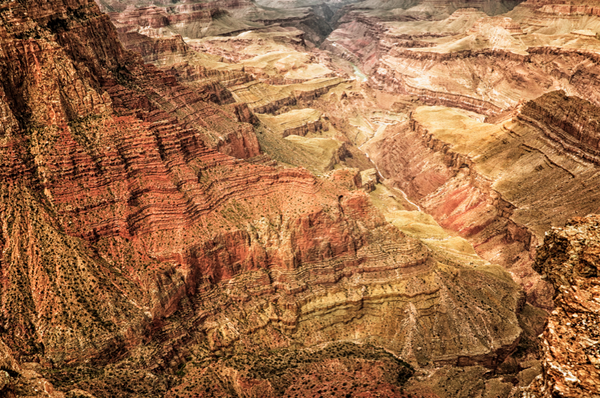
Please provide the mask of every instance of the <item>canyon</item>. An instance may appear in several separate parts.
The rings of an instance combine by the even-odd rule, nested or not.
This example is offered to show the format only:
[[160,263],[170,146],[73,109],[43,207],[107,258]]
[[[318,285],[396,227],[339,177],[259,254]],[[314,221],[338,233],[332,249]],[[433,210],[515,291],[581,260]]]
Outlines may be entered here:
[[282,396],[431,397],[598,397],[598,228],[600,168],[600,92],[597,85],[600,23],[594,2],[397,0],[337,1],[258,1],[8,0],[0,3],[0,274],[0,395],[10,397],[278,397]]

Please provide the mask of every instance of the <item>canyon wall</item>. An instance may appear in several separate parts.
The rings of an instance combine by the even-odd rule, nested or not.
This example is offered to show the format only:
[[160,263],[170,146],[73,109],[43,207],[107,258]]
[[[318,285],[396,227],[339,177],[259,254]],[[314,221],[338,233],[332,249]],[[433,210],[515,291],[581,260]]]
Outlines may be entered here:
[[519,106],[515,112],[499,116],[496,125],[478,122],[468,114],[442,107],[422,107],[412,112],[409,122],[391,128],[368,144],[366,149],[384,177],[389,179],[443,226],[468,238],[482,257],[506,266],[529,293],[531,302],[550,310],[552,290],[532,269],[535,247],[549,227],[566,223],[570,217],[598,212],[598,195],[594,187],[598,180],[596,122],[597,106],[581,99],[567,96],[562,92],[552,92]]
[[252,1],[242,0],[218,0],[194,4],[181,3],[175,2],[167,5],[131,3],[125,7],[125,2],[105,6],[105,10],[110,10],[109,14],[116,27],[121,33],[132,32],[142,32],[150,36],[159,37],[169,34],[178,34],[191,39],[198,39],[203,37],[238,34],[246,31],[259,29],[270,26],[294,27],[304,32],[308,41],[314,46],[319,44],[333,31],[329,21],[333,14],[326,4],[308,5],[292,5],[289,9],[281,10],[277,7],[264,8]]
[[562,91],[556,91],[547,94],[533,101],[527,102],[521,109],[519,116],[522,120],[531,122],[535,125],[542,128],[546,135],[558,143],[567,151],[574,153],[580,157],[592,162],[599,164],[600,127],[596,118],[598,107],[588,101],[575,97],[569,97]]
[[[457,107],[492,117],[514,108],[522,101],[532,100],[550,91],[563,90],[569,95],[584,98],[598,105],[598,88],[594,76],[598,76],[595,32],[596,20],[582,12],[574,12],[568,15],[543,8],[555,6],[548,3],[525,2],[504,16],[489,17],[476,8],[463,8],[440,20],[427,20],[416,22],[405,18],[404,14],[386,16],[367,9],[356,9],[349,12],[340,20],[340,24],[324,43],[325,48],[357,65],[368,75],[370,87],[392,93],[418,96],[425,104]],[[589,7],[588,2],[572,7]],[[423,9],[423,15],[433,18]]]
[[468,239],[480,256],[508,268],[514,279],[525,287],[530,301],[541,307],[552,308],[551,291],[531,268],[537,238],[524,226],[511,219],[516,207],[505,199],[493,186],[493,180],[479,173],[476,164],[467,156],[453,150],[451,145],[435,137],[417,120],[413,119],[408,123],[398,126],[384,138],[368,145],[366,150],[384,178],[388,178],[410,198],[436,219],[440,225]]
[[[204,385],[193,382],[195,375],[213,370],[234,389],[262,383],[255,396],[271,391],[274,397],[295,384],[262,377],[250,363],[243,373],[221,357],[258,355],[274,358],[273,352],[316,350],[323,364],[339,356],[338,342],[349,341],[348,366],[366,361],[375,369],[392,369],[397,378],[389,381],[384,371],[372,378],[387,382],[384,387],[397,392],[414,366],[457,364],[497,367],[517,346],[522,332],[517,316],[525,305],[521,290],[499,266],[459,263],[399,231],[385,220],[351,174],[341,171],[317,178],[305,169],[263,165],[251,109],[277,109],[276,101],[244,105],[214,91],[231,92],[234,97],[252,91],[248,83],[226,89],[207,84],[202,91],[178,82],[177,75],[144,63],[119,43],[116,30],[93,2],[9,2],[0,6],[0,71],[3,77],[0,95],[1,134],[0,138],[1,318],[2,360],[8,363],[2,393],[22,395],[36,383],[53,383],[61,394],[107,396],[126,395],[161,396],[190,379],[190,394],[206,393]],[[313,100],[345,79],[322,79],[307,87],[286,87],[296,102]],[[21,375],[12,359],[28,367]],[[185,51],[174,39],[175,51]],[[216,392],[222,384],[211,383]]]

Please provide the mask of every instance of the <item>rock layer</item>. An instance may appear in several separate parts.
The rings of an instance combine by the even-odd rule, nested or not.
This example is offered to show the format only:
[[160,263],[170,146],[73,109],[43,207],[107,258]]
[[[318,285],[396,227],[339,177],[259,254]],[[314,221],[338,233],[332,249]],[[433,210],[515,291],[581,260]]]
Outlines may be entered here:
[[570,97],[565,95],[564,91],[549,93],[533,101],[527,102],[521,109],[519,116],[523,120],[533,122],[536,126],[540,126],[548,137],[554,140],[566,150],[576,154],[580,157],[600,165],[600,126],[596,118],[598,106],[577,97]]
[[[138,2],[125,6],[126,2],[115,1],[120,4],[105,5],[106,10],[118,10],[109,14],[120,33],[135,32],[141,32],[156,37],[164,36],[165,33],[178,34],[194,39],[211,36],[224,35],[229,35],[262,28],[266,25],[275,25],[300,29],[311,43],[318,44],[332,31],[329,21],[334,14],[325,3],[310,6],[294,5],[284,10],[280,10],[276,7],[263,7],[255,2],[246,0],[214,0],[206,2],[191,4],[184,2],[173,2],[168,4],[152,4],[144,6]],[[111,0],[99,2],[107,3]]]
[[355,10],[347,14],[341,25],[327,38],[326,48],[357,65],[370,76],[369,82],[372,87],[390,92],[418,96],[425,104],[457,107],[489,116],[517,107],[520,101],[532,100],[550,91],[565,90],[568,95],[577,96],[598,104],[598,87],[593,76],[597,75],[597,42],[595,35],[597,28],[596,18],[577,13],[566,15],[540,11],[552,5],[545,3],[525,2],[504,16],[491,18],[476,9],[460,9],[445,19],[437,21],[405,21],[403,14],[385,17],[368,10]]
[[455,152],[450,145],[429,132],[427,128],[414,118],[408,124],[400,125],[376,142],[369,143],[367,151],[385,178],[389,178],[410,198],[418,203],[444,227],[457,232],[472,242],[476,250],[483,258],[503,264],[530,294],[530,300],[540,306],[551,307],[548,290],[531,269],[532,260],[531,256],[536,240],[529,230],[511,219],[516,208],[494,189],[492,180],[478,172],[477,164],[463,154]]

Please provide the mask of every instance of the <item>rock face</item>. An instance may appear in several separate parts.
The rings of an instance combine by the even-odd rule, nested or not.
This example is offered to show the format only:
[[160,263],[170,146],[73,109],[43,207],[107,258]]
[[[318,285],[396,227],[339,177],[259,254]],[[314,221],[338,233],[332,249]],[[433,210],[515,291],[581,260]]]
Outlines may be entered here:
[[[527,1],[503,16],[491,16],[520,2],[370,1],[347,7],[291,1],[283,8],[270,0],[181,3],[101,1],[111,19],[89,0],[9,1],[0,5],[0,346],[0,395],[69,397],[154,396],[158,397],[235,396],[366,396],[509,397],[540,373],[533,336],[540,334],[540,307],[553,312],[542,338],[544,373],[525,393],[531,396],[593,396],[597,388],[596,217],[580,219],[544,237],[545,230],[572,217],[600,211],[598,160],[600,155],[598,65],[595,6],[589,2]],[[340,24],[319,49],[314,47],[330,32],[332,20]],[[536,244],[546,239],[535,260]]]
[[304,136],[312,132],[317,132],[323,129],[324,125],[321,113],[312,109],[302,109],[293,111],[272,117],[267,115],[262,116],[263,121],[273,126],[273,129],[278,132],[284,137],[290,136],[291,135]]
[[[329,50],[358,65],[369,75],[368,85],[375,90],[410,97],[432,107],[423,113],[413,107],[407,122],[376,132],[364,147],[383,175],[443,226],[468,238],[482,257],[505,264],[529,292],[531,301],[550,310],[552,289],[540,279],[531,268],[536,245],[550,226],[566,222],[568,218],[598,212],[597,197],[587,184],[597,179],[597,129],[594,115],[599,104],[596,65],[598,42],[592,34],[598,21],[585,15],[584,8],[594,3],[582,1],[571,5],[581,9],[566,16],[548,9],[552,3],[527,1],[502,16],[488,17],[477,7],[459,9],[448,17],[431,21],[422,4],[396,2],[388,9],[401,8],[414,13],[421,12],[424,20],[408,22],[405,11],[377,13],[375,5],[369,9],[355,8],[340,20],[341,24],[325,42]],[[478,124],[478,130],[469,127],[479,115],[461,117],[463,126],[454,128],[456,113],[440,106],[458,108],[485,116],[490,125]]]
[[[526,56],[509,51],[481,49],[476,51],[466,50],[449,54],[444,54],[405,49],[395,51],[390,57],[384,57],[373,77],[373,82],[379,87],[386,90],[394,90],[410,94],[419,95],[427,104],[457,107],[491,116],[518,105],[519,100],[532,100],[550,91],[566,87],[570,95],[577,95],[598,104],[598,88],[590,76],[596,74],[595,55],[584,50],[538,47],[528,47]],[[578,61],[582,62],[581,70],[573,74],[572,70],[563,69],[564,65],[552,61],[554,55],[565,59],[567,64],[574,66]],[[477,70],[479,76],[486,75],[495,86],[495,90],[490,91],[486,82],[473,80],[472,70]],[[462,76],[463,82],[469,81],[468,85],[456,84],[453,79],[441,80],[444,75],[453,76]],[[428,77],[418,80],[419,75]]]
[[[6,121],[2,138],[2,169],[3,265],[3,321],[13,335],[6,340],[22,355],[34,356],[41,352],[59,362],[101,355],[104,350],[116,348],[124,334],[147,323],[147,316],[135,302],[142,293],[79,238],[98,240],[105,236],[126,238],[141,229],[140,219],[155,225],[158,213],[167,214],[187,203],[181,188],[184,180],[171,180],[165,161],[184,144],[188,156],[198,156],[200,151],[213,158],[209,145],[241,157],[258,155],[258,144],[250,125],[239,123],[233,110],[209,105],[189,90],[173,85],[173,80],[141,64],[122,49],[108,18],[100,14],[94,4],[83,2],[69,5],[57,4],[45,8],[29,3],[24,6],[9,3],[4,6],[4,15],[27,15],[17,24],[14,19],[2,26],[3,74],[12,78],[3,81],[2,102]],[[146,97],[117,83],[116,78],[123,82],[136,80]],[[181,170],[181,156],[169,166]],[[127,290],[133,295],[130,302],[120,297]],[[198,126],[194,130],[176,117]],[[166,114],[160,107],[173,109],[172,115]],[[149,191],[155,192],[159,197],[151,200]],[[7,325],[22,325],[22,331]],[[154,90],[162,90],[160,97]]]
[[[361,380],[361,368],[374,372],[364,384],[396,396],[412,366],[469,364],[495,368],[517,345],[522,332],[517,317],[524,303],[522,291],[499,265],[463,263],[408,236],[389,224],[358,185],[356,174],[340,171],[318,178],[303,169],[263,165],[250,109],[279,109],[279,98],[293,98],[295,103],[316,98],[345,79],[321,80],[262,102],[231,103],[231,98],[217,95],[213,84],[195,90],[123,49],[108,18],[91,1],[81,1],[7,2],[0,5],[0,75],[4,76],[0,90],[0,211],[1,331],[0,360],[7,362],[1,393],[27,396],[34,386],[52,382],[60,394],[106,396],[179,396],[179,386],[189,383],[191,394],[230,394],[258,385],[247,396],[292,395],[300,386],[305,395],[313,395],[314,385],[298,386],[295,381],[304,374],[307,381],[319,380],[323,367]],[[234,97],[255,95],[250,83],[230,87]],[[356,385],[334,385],[339,394],[356,391]],[[18,363],[27,364],[21,376]]]
[[522,108],[519,117],[524,120],[531,121],[542,128],[549,138],[553,139],[557,142],[567,151],[572,152],[589,161],[600,164],[600,125],[596,117],[598,106],[577,97],[566,96],[564,91],[557,91],[546,94],[534,101],[527,102]]
[[504,115],[496,125],[475,121],[471,115],[440,107],[422,107],[413,111],[408,123],[399,125],[367,144],[366,149],[384,177],[390,179],[443,226],[468,238],[482,257],[504,264],[529,293],[531,301],[550,309],[552,291],[531,269],[536,242],[543,239],[545,230],[553,225],[561,225],[573,216],[598,212],[598,196],[594,187],[598,180],[596,149],[596,106],[581,99],[565,96],[563,92],[552,92],[520,106],[515,114]]
[[551,314],[544,332],[541,336],[543,347],[543,374],[529,387],[527,396],[534,397],[600,397],[600,351],[598,346],[600,337],[600,306],[597,301],[600,296],[600,281],[598,277],[598,267],[600,263],[600,216],[595,216],[574,219],[563,228],[555,228],[548,232],[543,245],[538,251],[535,268],[545,278],[554,285],[556,292],[555,302],[557,307]]
[[[138,8],[133,5],[128,6],[124,11],[110,13],[112,20],[121,32],[140,30],[146,32],[160,32],[165,28],[173,28],[182,33],[188,34],[194,32],[198,34],[201,30],[191,25],[198,25],[205,28],[216,20],[227,19],[231,16],[228,11],[245,10],[253,7],[253,2],[235,0],[233,1],[219,1],[195,4],[184,4],[167,7],[158,7],[154,5]],[[248,25],[242,24],[222,27],[222,31],[211,33],[229,33],[245,29]]]
[[281,10],[276,7],[262,7],[253,1],[243,0],[217,0],[193,4],[185,2],[173,2],[168,5],[156,3],[146,6],[139,2],[115,1],[112,5],[104,1],[99,2],[104,5],[104,9],[110,12],[111,19],[121,33],[132,32],[140,32],[155,37],[165,36],[167,34],[179,34],[192,39],[220,35],[229,35],[262,28],[266,25],[279,25],[283,27],[294,27],[304,32],[307,38],[311,43],[318,44],[332,31],[329,20],[333,17],[333,13],[325,3],[310,6],[298,5],[292,5]]
[[535,6],[540,7],[538,10],[543,13],[554,14],[559,16],[582,15],[600,15],[600,7],[596,6],[590,1],[573,1],[566,3],[557,3],[545,1],[530,1],[528,3]]

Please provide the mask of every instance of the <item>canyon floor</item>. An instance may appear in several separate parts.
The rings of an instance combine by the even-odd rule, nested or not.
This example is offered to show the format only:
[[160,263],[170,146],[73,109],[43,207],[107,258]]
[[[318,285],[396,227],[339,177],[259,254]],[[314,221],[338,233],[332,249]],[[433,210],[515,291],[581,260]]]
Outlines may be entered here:
[[598,397],[600,385],[598,258],[600,199],[600,65],[600,5],[582,0],[561,4],[543,0],[512,1],[376,0],[352,2],[216,0],[211,2],[111,0],[0,1],[0,396],[15,397],[405,397]]

